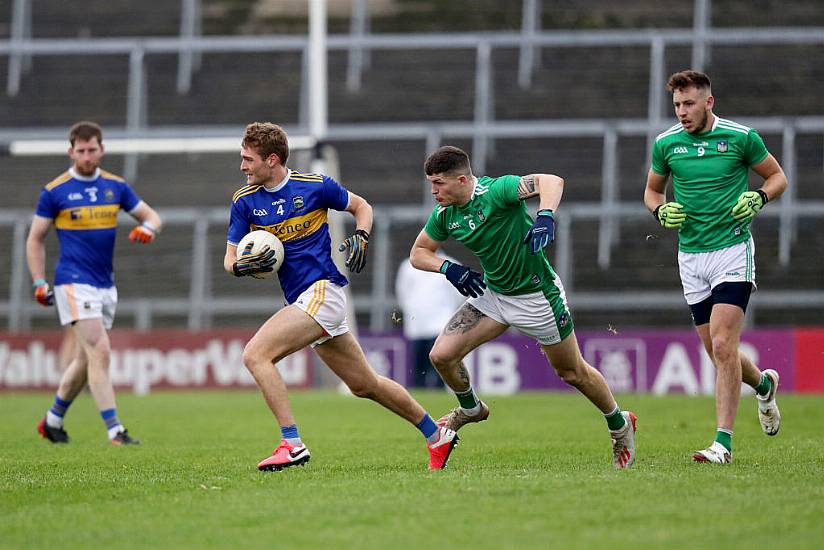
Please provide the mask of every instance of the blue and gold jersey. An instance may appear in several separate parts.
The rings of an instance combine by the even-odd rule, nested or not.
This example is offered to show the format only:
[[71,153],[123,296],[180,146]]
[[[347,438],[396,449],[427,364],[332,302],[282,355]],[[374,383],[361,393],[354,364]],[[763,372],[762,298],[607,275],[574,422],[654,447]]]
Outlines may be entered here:
[[259,185],[248,185],[239,189],[233,196],[227,242],[236,246],[247,233],[254,230],[266,230],[277,236],[283,243],[285,255],[283,264],[278,271],[278,277],[288,303],[293,303],[301,293],[317,281],[327,279],[342,287],[349,282],[337,269],[331,257],[331,240],[327,221],[328,209],[346,210],[349,200],[348,191],[332,178],[321,174],[305,174],[290,170],[285,180],[271,190]]
[[35,215],[53,220],[60,244],[60,253],[54,280],[55,285],[78,283],[86,284],[100,288],[113,287],[113,256],[118,211],[122,209],[129,212],[139,205],[140,199],[127,183],[120,177],[99,169],[92,177],[80,176],[70,169],[45,186],[40,195]]

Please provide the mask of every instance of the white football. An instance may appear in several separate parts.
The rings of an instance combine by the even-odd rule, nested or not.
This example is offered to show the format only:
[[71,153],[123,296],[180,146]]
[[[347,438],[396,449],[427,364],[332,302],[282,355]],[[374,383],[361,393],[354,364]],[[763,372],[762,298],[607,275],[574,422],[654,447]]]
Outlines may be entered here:
[[275,251],[273,271],[254,274],[249,275],[255,278],[261,279],[268,278],[278,271],[282,264],[284,259],[284,248],[282,242],[273,234],[264,230],[255,230],[244,236],[238,244],[237,249],[237,258],[239,259],[250,242],[252,243],[251,254],[257,254],[266,246]]

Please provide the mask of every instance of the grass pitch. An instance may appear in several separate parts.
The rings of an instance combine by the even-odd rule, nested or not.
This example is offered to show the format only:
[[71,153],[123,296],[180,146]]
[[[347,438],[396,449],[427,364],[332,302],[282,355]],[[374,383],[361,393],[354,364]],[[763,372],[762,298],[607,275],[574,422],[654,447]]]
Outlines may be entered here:
[[[824,534],[824,443],[824,397],[779,395],[784,424],[778,437],[768,438],[759,431],[754,397],[743,398],[734,440],[733,465],[722,467],[690,463],[691,451],[709,445],[714,432],[714,404],[710,398],[619,396],[621,405],[638,413],[638,461],[631,471],[613,471],[606,423],[579,394],[540,393],[488,398],[492,411],[490,421],[465,427],[446,471],[427,472],[427,453],[418,431],[373,403],[328,392],[292,392],[295,415],[313,457],[307,467],[261,474],[255,464],[273,450],[274,423],[257,392],[158,392],[146,397],[119,395],[119,414],[131,433],[144,441],[140,447],[112,447],[89,395],[83,394],[72,406],[65,424],[73,442],[59,447],[40,439],[34,427],[52,400],[49,394],[3,394],[0,402],[0,548],[91,548],[95,547],[188,548],[520,548],[819,548]],[[454,405],[454,398],[438,391],[415,394],[435,417]]]

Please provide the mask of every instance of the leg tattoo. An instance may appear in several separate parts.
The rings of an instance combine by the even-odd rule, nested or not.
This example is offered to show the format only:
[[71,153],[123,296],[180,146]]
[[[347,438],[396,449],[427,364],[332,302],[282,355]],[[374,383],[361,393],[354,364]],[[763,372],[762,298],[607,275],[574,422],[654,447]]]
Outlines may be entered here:
[[462,306],[454,315],[447,324],[444,330],[444,334],[465,333],[474,328],[485,315],[468,303]]

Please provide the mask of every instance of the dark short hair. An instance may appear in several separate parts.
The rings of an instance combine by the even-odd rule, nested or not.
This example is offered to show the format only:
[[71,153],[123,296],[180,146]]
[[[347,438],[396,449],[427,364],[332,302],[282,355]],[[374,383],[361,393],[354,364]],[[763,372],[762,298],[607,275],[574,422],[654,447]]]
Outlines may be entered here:
[[672,92],[692,87],[694,87],[699,90],[711,90],[711,82],[709,77],[704,73],[692,70],[684,70],[671,75],[667,83],[667,91]]
[[254,149],[264,160],[272,154],[276,154],[281,163],[285,165],[289,156],[289,150],[288,137],[285,131],[279,126],[275,124],[267,122],[254,122],[247,125],[242,142],[243,146]]
[[97,138],[98,143],[102,143],[102,128],[97,123],[89,121],[80,121],[72,126],[69,131],[69,141],[73,148],[76,140],[88,141],[95,137]]
[[428,176],[445,173],[454,174],[462,174],[467,175],[471,174],[471,167],[468,154],[460,148],[452,146],[442,146],[435,151],[427,158],[424,166],[425,174]]

